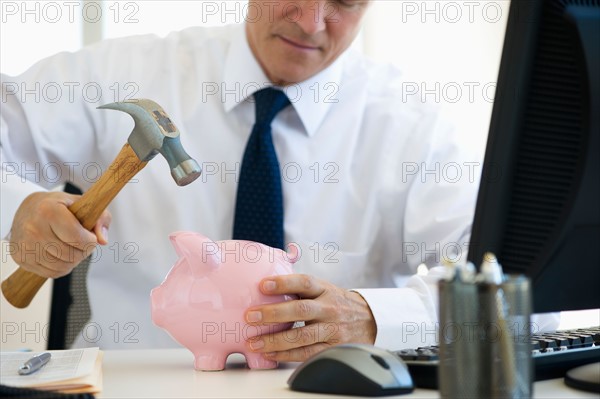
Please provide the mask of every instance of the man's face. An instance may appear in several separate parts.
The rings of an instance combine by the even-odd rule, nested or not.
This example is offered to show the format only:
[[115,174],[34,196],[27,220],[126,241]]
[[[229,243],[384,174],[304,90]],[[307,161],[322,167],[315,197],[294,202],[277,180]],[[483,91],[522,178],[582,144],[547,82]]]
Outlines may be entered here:
[[360,23],[371,0],[249,0],[247,23],[247,35],[251,49],[269,79],[275,84],[283,86],[303,81],[318,73],[334,62],[350,45],[360,30]]

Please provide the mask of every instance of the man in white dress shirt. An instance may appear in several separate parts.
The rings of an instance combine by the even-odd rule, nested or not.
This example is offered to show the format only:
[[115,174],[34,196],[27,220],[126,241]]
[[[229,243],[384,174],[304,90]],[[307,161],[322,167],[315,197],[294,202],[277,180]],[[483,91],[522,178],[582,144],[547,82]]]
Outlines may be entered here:
[[[294,275],[264,280],[260,288],[267,294],[298,294],[300,300],[246,310],[246,321],[259,323],[305,321],[297,335],[275,334],[246,344],[271,360],[300,361],[332,344],[347,342],[369,343],[393,349],[434,343],[436,314],[434,276],[411,277],[419,263],[437,264],[442,256],[464,256],[477,189],[477,159],[466,157],[435,109],[414,98],[402,98],[400,73],[391,67],[375,65],[349,48],[371,1],[249,1],[260,16],[241,25],[218,28],[190,28],[161,39],[149,35],[105,41],[74,53],[63,53],[41,61],[18,77],[2,76],[1,150],[3,173],[1,234],[14,244],[13,258],[25,269],[52,278],[68,274],[86,255],[85,246],[99,243],[87,276],[94,334],[81,334],[78,344],[115,348],[172,347],[174,342],[150,321],[149,291],[161,282],[176,258],[167,238],[172,231],[193,229],[215,240],[231,239],[237,182],[243,152],[254,121],[253,92],[272,85],[283,89],[293,104],[278,114],[272,125],[273,139],[282,174],[285,242],[296,242],[303,252]],[[174,185],[162,160],[153,160],[114,200],[91,232],[84,230],[66,208],[76,197],[46,190],[68,180],[86,191],[115,157],[132,128],[129,115],[96,109],[101,104],[132,98],[150,98],[161,104],[181,131],[184,148],[204,167],[203,177],[183,189]],[[439,172],[447,165],[458,166],[458,174],[444,175]],[[47,88],[61,89],[60,96],[49,96]]]

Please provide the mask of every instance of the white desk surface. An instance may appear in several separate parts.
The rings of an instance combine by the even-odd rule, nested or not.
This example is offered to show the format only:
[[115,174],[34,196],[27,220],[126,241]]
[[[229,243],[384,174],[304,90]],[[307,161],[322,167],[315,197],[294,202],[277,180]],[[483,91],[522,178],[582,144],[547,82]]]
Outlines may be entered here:
[[[302,393],[290,390],[287,385],[287,380],[298,363],[280,364],[279,368],[274,370],[250,370],[246,368],[243,357],[236,355],[230,356],[225,371],[211,372],[195,371],[193,367],[193,356],[186,349],[169,349],[167,350],[105,350],[103,364],[103,391],[96,396],[100,398],[276,398],[313,398],[322,397],[341,398],[336,395],[329,395]],[[598,398],[598,395],[574,390],[564,385],[562,379],[535,382],[534,398],[558,398],[591,397]],[[438,391],[417,389],[411,394],[397,397],[439,398]]]

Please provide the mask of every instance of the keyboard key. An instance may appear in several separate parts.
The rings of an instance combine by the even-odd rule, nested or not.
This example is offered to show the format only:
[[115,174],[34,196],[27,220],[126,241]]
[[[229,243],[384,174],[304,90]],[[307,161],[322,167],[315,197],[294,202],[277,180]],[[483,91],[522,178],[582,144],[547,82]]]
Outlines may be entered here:
[[427,348],[428,349],[417,350],[418,355],[416,360],[430,361],[435,360],[439,360],[439,354],[437,351]]
[[405,349],[395,352],[404,360],[416,360],[418,356],[418,354],[417,350],[413,349]]
[[581,342],[581,347],[588,347],[593,345],[594,344],[594,340],[592,336],[584,333],[575,332],[573,335],[578,336]]
[[573,335],[569,335],[565,337],[568,341],[569,343],[568,347],[571,349],[574,348],[578,348],[582,346],[582,343],[579,337]]
[[557,344],[555,340],[544,338],[546,339],[541,339],[538,341],[542,350],[542,352],[548,351],[552,350],[557,347]]
[[548,335],[546,336],[549,340],[550,339],[554,340],[557,347],[563,347],[568,348],[569,344],[570,346],[569,340],[562,336],[556,336]]

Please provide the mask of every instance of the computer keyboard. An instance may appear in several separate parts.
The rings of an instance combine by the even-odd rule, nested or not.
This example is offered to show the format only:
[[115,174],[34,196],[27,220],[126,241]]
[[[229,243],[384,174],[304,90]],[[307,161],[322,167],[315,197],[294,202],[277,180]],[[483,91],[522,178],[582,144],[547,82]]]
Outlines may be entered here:
[[[563,377],[568,370],[578,366],[600,361],[600,327],[587,328],[550,332],[532,335],[532,356],[535,373],[535,381]],[[438,389],[439,346],[429,346],[415,349],[406,349],[393,352],[398,356],[402,358],[409,368],[415,386],[422,388]]]

